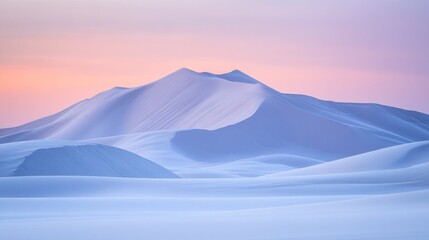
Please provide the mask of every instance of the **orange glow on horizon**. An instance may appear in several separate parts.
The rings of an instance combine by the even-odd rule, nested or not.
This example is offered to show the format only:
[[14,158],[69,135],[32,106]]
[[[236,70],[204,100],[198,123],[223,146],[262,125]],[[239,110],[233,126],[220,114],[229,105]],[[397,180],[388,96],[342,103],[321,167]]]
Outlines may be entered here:
[[304,94],[335,101],[374,102],[429,112],[427,92],[429,85],[429,55],[427,27],[429,4],[391,3],[388,9],[380,2],[364,4],[360,1],[315,2],[299,1],[249,2],[245,5],[223,0],[201,2],[188,0],[180,1],[130,1],[123,3],[112,1],[24,1],[25,3],[7,0],[0,3],[0,113],[0,128],[16,126],[56,112],[76,102],[116,86],[132,87],[147,84],[183,67],[199,71],[222,73],[237,69],[282,92]]

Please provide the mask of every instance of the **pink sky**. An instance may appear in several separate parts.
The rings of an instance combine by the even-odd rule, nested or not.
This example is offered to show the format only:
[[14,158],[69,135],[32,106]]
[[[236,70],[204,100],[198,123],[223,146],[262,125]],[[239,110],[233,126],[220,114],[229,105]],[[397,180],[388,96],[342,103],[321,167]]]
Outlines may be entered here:
[[115,86],[131,87],[141,85],[158,79],[182,67],[187,67],[197,71],[207,71],[221,73],[239,69],[281,92],[307,94],[327,100],[361,102],[375,102],[429,113],[429,98],[427,92],[429,88],[429,29],[426,25],[429,20],[429,5],[428,1],[365,0],[335,1],[331,0],[313,1],[300,0],[292,1],[269,0],[261,1],[228,0],[208,1],[187,0],[181,1],[118,1],[108,0],[87,1],[79,0],[69,1],[27,0],[21,1],[3,0],[0,5],[0,128],[14,126],[57,112],[78,101]]

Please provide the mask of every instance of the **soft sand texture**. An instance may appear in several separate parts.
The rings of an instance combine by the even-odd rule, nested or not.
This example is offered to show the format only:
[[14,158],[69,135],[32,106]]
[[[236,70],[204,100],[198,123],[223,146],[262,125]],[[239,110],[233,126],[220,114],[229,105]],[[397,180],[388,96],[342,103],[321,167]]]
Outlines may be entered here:
[[83,101],[61,112],[16,128],[0,129],[0,223],[0,239],[157,239],[339,239],[419,239],[428,240],[429,195],[429,115],[375,104],[338,103],[319,100],[312,97],[279,93],[238,70],[224,74],[198,73],[188,69],[181,69],[150,85],[133,88],[115,88]]

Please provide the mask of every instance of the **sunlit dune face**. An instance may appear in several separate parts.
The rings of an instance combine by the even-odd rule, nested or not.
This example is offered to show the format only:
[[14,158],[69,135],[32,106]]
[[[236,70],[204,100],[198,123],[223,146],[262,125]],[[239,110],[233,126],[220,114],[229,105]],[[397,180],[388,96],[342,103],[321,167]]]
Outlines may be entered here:
[[62,1],[1,1],[0,9],[0,112],[7,112],[0,119],[0,127],[15,126],[60,110],[78,101],[115,86],[133,87],[145,84],[158,79],[182,67],[218,73],[239,69],[281,92],[305,94],[336,101],[376,102],[429,112],[427,95],[429,70],[429,33],[427,29],[429,3],[398,1],[388,4],[371,1],[331,1],[327,2],[299,1],[212,1],[149,1]]

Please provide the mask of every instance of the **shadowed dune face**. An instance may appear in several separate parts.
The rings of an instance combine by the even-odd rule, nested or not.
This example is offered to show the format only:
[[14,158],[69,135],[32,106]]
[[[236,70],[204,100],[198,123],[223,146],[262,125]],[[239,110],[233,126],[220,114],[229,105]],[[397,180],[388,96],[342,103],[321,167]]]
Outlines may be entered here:
[[135,88],[114,88],[75,105],[57,114],[14,128],[0,130],[0,174],[0,237],[4,233],[7,239],[26,239],[34,237],[45,239],[91,239],[95,238],[106,239],[314,239],[426,239],[429,208],[427,201],[429,176],[429,115],[380,105],[327,102],[306,96],[279,93],[237,70],[226,74],[197,73],[188,69],[181,69],[152,84]]
[[0,145],[0,176],[87,176],[133,177],[162,178],[177,178],[177,176],[168,170],[150,161],[130,152],[118,148],[96,144],[89,144],[77,142],[65,141],[43,140],[12,143]]
[[[310,160],[315,163],[334,160],[400,144],[429,139],[429,115],[375,104],[361,104],[329,102],[302,95],[282,94],[247,75],[237,70],[225,74],[199,73],[183,68],[151,84],[134,88],[113,88],[51,116],[14,128],[0,130],[0,142],[9,142],[33,139],[70,139],[101,143],[125,149],[188,176],[256,176],[250,171],[257,166],[264,170],[255,175],[275,173],[276,167],[269,161],[254,161],[257,157],[280,155],[286,156],[280,165],[287,166],[291,155]],[[231,169],[224,173],[220,169],[209,165],[217,165],[246,159],[246,171],[239,173],[237,165],[227,164]],[[206,167],[206,172],[191,172],[196,168],[200,169]]]

